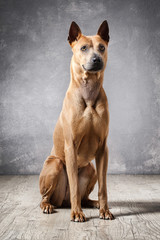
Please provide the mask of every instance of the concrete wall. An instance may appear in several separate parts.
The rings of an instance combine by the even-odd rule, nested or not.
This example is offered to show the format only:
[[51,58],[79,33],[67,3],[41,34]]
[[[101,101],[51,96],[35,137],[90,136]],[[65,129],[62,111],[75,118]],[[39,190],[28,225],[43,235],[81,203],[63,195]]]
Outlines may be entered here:
[[110,115],[110,130],[108,142],[109,148],[109,173],[139,173],[156,174],[160,173],[160,1],[152,0],[116,0],[83,1],[63,0],[0,0],[0,7],[0,174],[32,174],[39,173],[45,159],[49,154],[52,146],[52,133],[61,109],[64,96],[70,81],[69,65],[72,54],[70,47],[67,41],[68,31],[71,21],[76,21],[84,34],[91,35],[96,33],[99,26],[104,19],[108,20],[110,28],[109,59],[105,74],[104,85],[109,101]]

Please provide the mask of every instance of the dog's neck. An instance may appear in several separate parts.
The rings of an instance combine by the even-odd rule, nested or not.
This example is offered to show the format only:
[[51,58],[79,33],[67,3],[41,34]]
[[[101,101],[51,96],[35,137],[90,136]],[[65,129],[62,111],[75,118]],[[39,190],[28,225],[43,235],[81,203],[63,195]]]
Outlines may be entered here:
[[95,105],[96,101],[103,83],[103,72],[91,73],[84,71],[80,65],[79,64],[72,61],[71,62],[71,79],[70,86],[71,86],[77,89],[81,98],[84,100],[87,106],[91,106]]

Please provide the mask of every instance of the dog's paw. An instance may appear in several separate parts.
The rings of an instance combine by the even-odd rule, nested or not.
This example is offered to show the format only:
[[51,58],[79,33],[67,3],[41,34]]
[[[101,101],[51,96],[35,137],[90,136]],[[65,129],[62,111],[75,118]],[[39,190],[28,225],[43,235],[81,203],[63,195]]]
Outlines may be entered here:
[[43,203],[41,209],[42,207],[43,213],[50,214],[54,212],[54,206],[49,203]]
[[86,218],[83,212],[84,211],[73,211],[72,209],[71,214],[71,221],[78,222],[82,222],[86,221]]
[[106,209],[100,209],[99,214],[100,219],[111,220],[115,219],[114,215],[108,210],[110,209],[104,210]]

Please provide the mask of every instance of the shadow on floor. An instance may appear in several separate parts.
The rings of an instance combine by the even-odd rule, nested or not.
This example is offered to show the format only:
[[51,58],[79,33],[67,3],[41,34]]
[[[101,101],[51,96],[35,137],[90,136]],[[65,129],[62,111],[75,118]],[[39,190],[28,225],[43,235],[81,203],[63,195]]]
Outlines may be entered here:
[[[160,200],[159,202],[155,201],[151,202],[143,201],[110,201],[109,204],[109,208],[114,215],[115,217],[115,218],[125,216],[129,216],[142,214],[153,213],[160,212]],[[120,214],[115,213],[115,215],[114,212],[115,207],[116,209],[120,209]],[[95,218],[99,218],[98,213],[97,211],[97,216],[91,216],[88,220]],[[64,207],[57,207],[60,209],[65,209],[65,208],[69,209],[71,207],[67,207],[68,206]],[[83,209],[87,209],[88,208],[82,207]]]
[[159,202],[155,201],[151,202],[143,201],[111,201],[113,202],[109,202],[109,208],[114,210],[114,208],[120,208],[121,213],[119,214],[115,214],[115,217],[124,216],[136,215],[141,214],[153,213],[160,212],[160,200]]

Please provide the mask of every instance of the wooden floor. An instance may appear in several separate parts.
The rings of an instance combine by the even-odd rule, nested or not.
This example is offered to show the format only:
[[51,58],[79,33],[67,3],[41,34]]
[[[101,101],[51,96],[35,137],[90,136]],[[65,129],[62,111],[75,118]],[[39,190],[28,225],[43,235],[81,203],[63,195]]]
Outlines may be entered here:
[[[144,176],[140,175],[136,176],[130,175],[108,175],[108,184],[109,206],[116,219],[111,221],[107,220],[102,220],[98,218],[98,209],[84,209],[84,212],[87,218],[87,222],[79,223],[70,222],[70,209],[56,209],[52,215],[43,214],[39,206],[41,198],[39,191],[38,180],[38,176],[30,176],[0,176],[0,239],[4,240],[17,239],[40,239],[44,240],[53,239],[67,240],[78,239],[88,240],[109,239],[109,240],[116,239],[118,240],[123,239],[150,239],[148,240],[160,239],[160,176]],[[91,198],[97,199],[97,185],[91,195]]]

